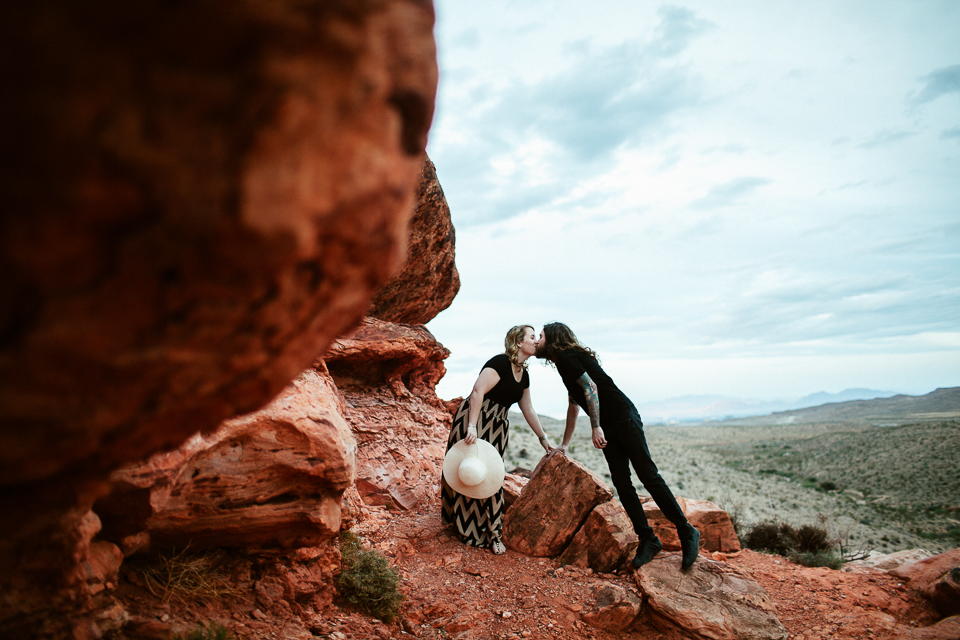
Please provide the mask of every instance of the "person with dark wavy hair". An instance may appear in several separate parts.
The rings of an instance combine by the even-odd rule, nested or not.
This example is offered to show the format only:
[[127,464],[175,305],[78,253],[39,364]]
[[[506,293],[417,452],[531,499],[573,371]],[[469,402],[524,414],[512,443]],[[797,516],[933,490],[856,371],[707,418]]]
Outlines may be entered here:
[[630,519],[640,542],[631,566],[636,569],[649,562],[664,547],[648,523],[640,500],[631,478],[630,467],[631,462],[638,477],[666,518],[676,526],[682,547],[682,569],[690,569],[698,555],[700,533],[687,520],[673,494],[660,475],[647,446],[640,416],[634,405],[601,367],[596,353],[579,342],[572,330],[564,324],[556,322],[544,326],[537,341],[535,356],[549,361],[555,366],[569,394],[569,401],[563,438],[559,449],[566,453],[581,407],[585,410],[591,421],[593,446],[602,450],[620,500]]
[[[518,325],[508,331],[504,341],[505,352],[495,356],[484,364],[470,395],[461,403],[454,415],[452,427],[448,437],[447,451],[462,439],[469,445],[480,439],[490,442],[503,457],[509,441],[508,409],[517,402],[521,412],[546,452],[553,450],[532,405],[527,361],[534,354],[536,341],[534,328],[528,325]],[[502,486],[493,496],[480,499],[467,496],[456,491],[441,476],[441,515],[443,523],[455,526],[462,541],[467,545],[490,548],[493,553],[498,555],[507,551],[501,538],[505,505]]]

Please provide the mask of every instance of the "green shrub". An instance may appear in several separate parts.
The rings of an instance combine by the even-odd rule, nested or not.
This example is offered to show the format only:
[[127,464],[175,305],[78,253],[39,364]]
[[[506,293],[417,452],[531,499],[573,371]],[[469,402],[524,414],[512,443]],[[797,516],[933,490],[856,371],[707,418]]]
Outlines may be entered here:
[[398,570],[390,566],[385,557],[373,550],[365,551],[356,535],[346,530],[340,537],[342,569],[336,580],[336,586],[341,596],[364,612],[387,622],[391,622],[397,615],[403,597],[398,588],[400,578]]
[[184,636],[178,633],[174,636],[174,640],[230,640],[232,637],[227,628],[211,621],[207,627],[202,625],[193,631]]
[[836,545],[829,537],[825,528],[821,526],[805,525],[795,528],[787,523],[767,522],[754,525],[745,536],[742,542],[748,548],[782,555],[801,565],[812,567],[827,567],[838,570],[843,564],[842,556],[834,550]]

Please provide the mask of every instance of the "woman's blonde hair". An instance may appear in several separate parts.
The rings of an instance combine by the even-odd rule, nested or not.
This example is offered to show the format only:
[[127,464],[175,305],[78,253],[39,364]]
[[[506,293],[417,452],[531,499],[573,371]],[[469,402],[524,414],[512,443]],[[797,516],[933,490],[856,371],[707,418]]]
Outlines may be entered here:
[[518,325],[511,328],[507,333],[504,341],[505,347],[505,353],[513,364],[525,367],[527,366],[526,360],[522,363],[518,362],[518,358],[520,346],[524,338],[526,329],[535,330],[531,325]]

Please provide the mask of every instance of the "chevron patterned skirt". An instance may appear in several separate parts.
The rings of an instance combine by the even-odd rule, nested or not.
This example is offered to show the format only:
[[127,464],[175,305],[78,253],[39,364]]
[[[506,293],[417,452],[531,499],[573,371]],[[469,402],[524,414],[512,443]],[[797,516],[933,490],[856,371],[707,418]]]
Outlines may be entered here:
[[[441,516],[444,523],[455,526],[464,543],[471,546],[488,547],[501,537],[505,505],[502,487],[490,498],[476,499],[465,496],[452,489],[441,476]],[[502,457],[509,441],[508,408],[486,398],[482,406],[477,426],[478,437],[492,443]],[[447,441],[447,450],[467,435],[469,404],[468,397],[462,403],[454,415],[453,424]]]

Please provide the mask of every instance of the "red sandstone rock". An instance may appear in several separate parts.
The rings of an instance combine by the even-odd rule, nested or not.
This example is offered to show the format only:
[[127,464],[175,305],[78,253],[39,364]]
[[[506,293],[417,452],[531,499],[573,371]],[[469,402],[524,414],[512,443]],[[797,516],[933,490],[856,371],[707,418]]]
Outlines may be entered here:
[[341,413],[343,404],[329,375],[311,368],[295,380],[273,402],[258,412],[224,422],[218,430],[209,436],[196,435],[175,453],[156,456],[145,463],[121,469],[112,475],[115,491],[94,505],[104,522],[103,535],[119,539],[139,530],[148,532],[154,545],[201,548],[231,546],[246,547],[269,546],[293,547],[312,545],[335,536],[340,529],[340,498],[355,477],[356,442]]
[[788,634],[777,617],[775,607],[762,587],[730,566],[700,557],[689,572],[682,572],[680,554],[661,554],[635,572],[635,579],[649,606],[652,622],[666,631],[679,630],[689,637],[716,640],[785,640]]
[[950,570],[960,565],[960,548],[943,553],[889,571],[890,574],[905,580],[909,587],[922,591],[937,581]]
[[899,626],[892,637],[892,640],[956,640],[960,639],[960,615],[947,618],[933,625],[926,627],[914,628],[903,625]]
[[596,599],[592,607],[581,615],[583,621],[594,627],[615,632],[623,631],[635,620],[640,611],[642,601],[638,595],[616,584],[609,584],[597,589],[594,595]]
[[90,543],[88,553],[82,564],[87,584],[91,584],[91,590],[95,592],[108,588],[109,583],[116,584],[119,570],[123,560],[123,554],[117,546],[109,542],[101,540],[95,540]]
[[57,594],[82,580],[77,558],[84,556],[77,527],[114,469],[180,445],[192,432],[214,430],[223,419],[260,408],[364,313],[373,294],[402,265],[437,85],[432,4],[418,0],[359,3],[337,0],[306,5],[295,1],[186,3],[53,0],[18,4],[0,22],[3,57],[0,111],[5,152],[0,179],[5,212],[0,222],[0,336],[0,486],[2,520],[0,556],[0,635],[52,636],[69,627],[88,597],[76,592],[61,602]]
[[[709,501],[688,499],[677,496],[677,501],[689,522],[701,532],[700,547],[705,550],[727,553],[740,551],[741,546],[728,513]],[[653,500],[645,497],[644,511],[649,523],[667,550],[674,551],[682,549],[675,527],[663,515]]]
[[584,524],[575,535],[566,549],[560,556],[560,562],[586,568],[590,566],[596,573],[609,573],[614,571],[635,553],[639,541],[633,530],[632,524],[624,509],[617,501],[612,500],[597,505],[587,518]]
[[401,325],[368,318],[354,333],[336,341],[323,357],[345,401],[345,416],[357,439],[357,488],[366,503],[373,505],[390,505],[408,509],[437,492],[446,442],[452,419],[445,404],[436,396],[435,386],[445,371],[443,361],[450,353],[422,326]]
[[508,548],[523,554],[538,557],[555,557],[565,549],[595,506],[612,499],[612,492],[599,477],[580,463],[568,457],[559,451],[554,451],[541,459],[525,489],[515,503],[507,509],[504,520],[503,541]]
[[428,158],[421,169],[417,208],[411,222],[406,262],[399,273],[380,289],[371,304],[369,316],[394,323],[425,324],[450,305],[459,290],[460,282],[455,263],[455,233],[449,210],[433,164]]
[[529,480],[521,476],[510,473],[505,474],[503,489],[504,489],[504,500],[507,506],[511,505],[518,499]]
[[938,612],[944,616],[951,616],[960,614],[960,566],[956,566],[943,575],[924,590],[924,595],[931,601]]

